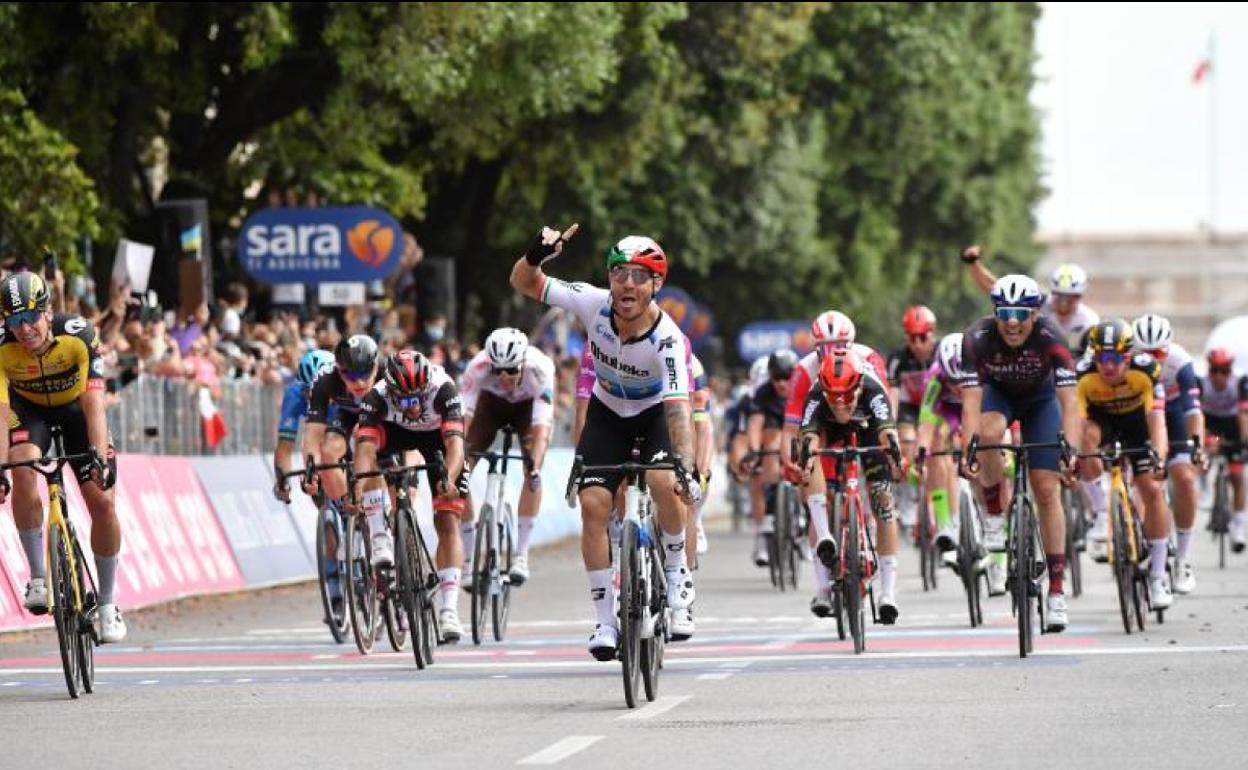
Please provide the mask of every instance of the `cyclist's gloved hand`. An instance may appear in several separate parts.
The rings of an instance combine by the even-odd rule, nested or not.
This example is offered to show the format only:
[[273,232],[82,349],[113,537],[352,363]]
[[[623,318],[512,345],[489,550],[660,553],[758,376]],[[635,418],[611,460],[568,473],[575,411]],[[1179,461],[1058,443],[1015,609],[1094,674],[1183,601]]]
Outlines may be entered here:
[[470,475],[466,472],[461,472],[456,481],[454,487],[457,493],[461,497],[467,497],[471,488],[469,483]]
[[103,455],[96,449],[92,448],[92,465],[90,473],[92,478],[101,490],[106,491],[112,488],[116,481],[116,475],[114,469],[105,460]]
[[982,254],[981,249],[978,245],[971,245],[964,248],[959,256],[964,263],[971,264],[977,262],[980,258]]
[[538,267],[557,256],[561,251],[565,242],[571,238],[579,228],[579,224],[573,224],[570,228],[562,233],[556,230],[546,227],[537,235],[524,254],[525,261],[534,267]]
[[290,489],[286,480],[280,478],[275,483],[273,490],[274,497],[280,502],[290,504]]

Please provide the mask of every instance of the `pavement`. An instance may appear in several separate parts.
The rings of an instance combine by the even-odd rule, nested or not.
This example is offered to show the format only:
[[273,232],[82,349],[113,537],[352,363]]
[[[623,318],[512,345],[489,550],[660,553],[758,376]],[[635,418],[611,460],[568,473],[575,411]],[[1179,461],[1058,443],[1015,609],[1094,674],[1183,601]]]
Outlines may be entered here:
[[[560,764],[567,767],[650,768],[658,761],[687,767],[752,768],[804,763],[931,767],[1245,767],[1248,763],[1248,554],[1229,556],[1227,569],[1217,569],[1213,545],[1202,531],[1194,548],[1198,587],[1142,633],[1124,634],[1108,566],[1085,563],[1085,593],[1070,602],[1071,626],[1062,634],[1037,636],[1034,655],[1018,658],[1016,628],[1006,598],[985,600],[985,626],[970,629],[960,582],[946,569],[935,592],[923,592],[912,547],[901,553],[898,625],[869,627],[864,655],[836,638],[834,621],[815,619],[806,609],[814,589],[809,564],[802,564],[800,591],[779,592],[749,560],[751,537],[728,532],[722,519],[711,528],[711,550],[696,574],[698,632],[691,641],[669,645],[657,701],[630,711],[624,704],[619,663],[597,663],[584,650],[592,625],[587,586],[575,543],[534,552],[532,580],[516,592],[507,641],[438,647],[433,667],[418,672],[410,652],[391,652],[384,637],[368,657],[332,641],[322,622],[316,584],[189,600],[128,615],[128,640],[97,649],[97,692],[69,701],[53,636],[48,631],[0,636],[0,720],[29,737],[0,748],[0,766],[270,768],[319,766]],[[461,620],[468,622],[468,596],[462,597]]]

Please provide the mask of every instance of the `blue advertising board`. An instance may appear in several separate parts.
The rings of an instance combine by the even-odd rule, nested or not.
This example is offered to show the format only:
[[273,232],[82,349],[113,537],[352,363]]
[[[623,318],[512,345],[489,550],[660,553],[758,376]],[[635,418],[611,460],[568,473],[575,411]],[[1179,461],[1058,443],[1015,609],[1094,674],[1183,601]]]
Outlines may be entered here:
[[792,320],[790,321],[764,321],[751,323],[743,328],[737,337],[737,351],[742,360],[748,364],[758,357],[770,354],[778,349],[787,347],[796,351],[800,357],[813,350],[810,332],[810,325],[808,321]]
[[325,282],[364,282],[386,279],[398,266],[403,246],[402,231],[397,221],[385,211],[363,206],[347,207],[299,208],[269,208],[256,212],[245,221],[238,237],[238,259],[244,270],[260,282],[317,284]]

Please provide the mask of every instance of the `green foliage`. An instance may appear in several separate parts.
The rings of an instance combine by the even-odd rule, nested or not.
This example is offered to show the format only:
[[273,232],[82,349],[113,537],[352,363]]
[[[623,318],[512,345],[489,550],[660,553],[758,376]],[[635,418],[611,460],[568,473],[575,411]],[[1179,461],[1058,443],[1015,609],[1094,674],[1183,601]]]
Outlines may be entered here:
[[57,226],[83,229],[98,216],[104,237],[114,237],[146,211],[151,181],[135,171],[167,156],[168,176],[208,191],[218,232],[262,203],[246,197],[256,189],[312,189],[330,202],[378,204],[407,221],[430,252],[458,260],[461,292],[476,295],[489,316],[520,304],[507,285],[508,263],[542,224],[580,222],[583,229],[557,273],[600,281],[606,247],[627,232],[658,237],[675,262],[672,279],[711,305],[727,335],[752,319],[807,316],[832,306],[854,314],[865,338],[888,344],[903,306],[919,300],[935,307],[948,328],[969,319],[981,303],[957,267],[957,248],[974,239],[1026,266],[1034,256],[1032,209],[1038,200],[1037,119],[1029,102],[1036,3],[624,3],[62,4],[0,4],[0,79],[24,95],[38,121],[79,148],[77,163],[95,182],[102,205],[73,196],[58,204],[75,213]]

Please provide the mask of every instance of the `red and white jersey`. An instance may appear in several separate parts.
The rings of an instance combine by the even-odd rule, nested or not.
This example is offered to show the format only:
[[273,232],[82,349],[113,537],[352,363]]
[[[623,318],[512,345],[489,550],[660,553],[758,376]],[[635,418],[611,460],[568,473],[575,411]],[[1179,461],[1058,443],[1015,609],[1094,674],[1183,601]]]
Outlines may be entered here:
[[[803,418],[804,408],[807,396],[818,380],[818,371],[820,363],[817,351],[812,351],[800,360],[790,380],[790,393],[785,410],[785,423],[788,425],[801,426]],[[859,357],[870,364],[871,368],[865,375],[879,381],[887,393],[887,367],[884,358],[874,349],[856,342],[850,347]]]
[[503,388],[494,372],[487,352],[482,350],[468,364],[462,379],[461,392],[466,416],[473,415],[481,392],[488,392],[512,404],[532,400],[532,425],[550,426],[553,421],[553,402],[556,383],[554,363],[546,354],[531,345],[526,349],[520,382],[510,391]]

